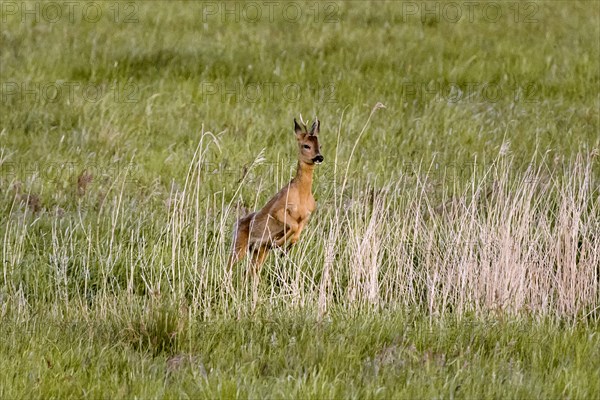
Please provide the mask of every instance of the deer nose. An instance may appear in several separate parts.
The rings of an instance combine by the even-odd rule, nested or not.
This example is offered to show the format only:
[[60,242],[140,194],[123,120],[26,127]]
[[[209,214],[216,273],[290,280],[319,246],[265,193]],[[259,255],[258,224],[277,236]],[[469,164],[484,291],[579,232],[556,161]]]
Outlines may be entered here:
[[323,162],[324,158],[322,155],[317,155],[313,160],[313,162],[318,163],[319,163]]

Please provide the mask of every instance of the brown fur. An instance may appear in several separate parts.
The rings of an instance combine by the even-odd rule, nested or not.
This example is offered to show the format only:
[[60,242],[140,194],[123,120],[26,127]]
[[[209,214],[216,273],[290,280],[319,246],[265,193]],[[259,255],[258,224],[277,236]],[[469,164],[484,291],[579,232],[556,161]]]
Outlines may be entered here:
[[260,271],[260,268],[270,250],[275,247],[283,247],[287,242],[290,246],[296,243],[309,218],[310,214],[315,210],[316,205],[312,192],[312,182],[315,163],[319,163],[323,161],[320,151],[318,137],[320,123],[317,119],[313,124],[309,132],[305,125],[300,125],[294,120],[295,130],[298,146],[298,169],[295,177],[284,187],[259,211],[253,212],[238,220],[235,228],[233,249],[229,263],[229,268],[238,261],[242,260],[248,253],[252,252],[252,273],[256,279]]

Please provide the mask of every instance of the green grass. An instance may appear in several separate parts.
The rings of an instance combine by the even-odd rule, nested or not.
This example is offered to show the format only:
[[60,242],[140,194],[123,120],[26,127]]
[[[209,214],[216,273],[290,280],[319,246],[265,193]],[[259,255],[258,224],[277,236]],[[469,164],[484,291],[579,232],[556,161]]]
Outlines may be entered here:
[[[98,21],[86,21],[83,3],[54,23],[47,3],[3,1],[0,5],[0,245],[0,370],[0,398],[58,397],[427,398],[599,398],[600,222],[600,96],[600,4],[590,1],[495,2],[476,5],[471,21],[462,2],[293,2],[275,6],[272,20],[264,4],[260,20],[252,23],[240,12],[249,2],[94,2],[104,13]],[[241,263],[231,276],[225,270],[233,224],[243,208],[258,209],[294,174],[296,153],[292,127],[300,112],[305,119],[320,117],[324,163],[317,168],[313,190],[319,205],[297,247],[288,254],[272,254],[264,266],[256,305]],[[300,8],[303,17],[294,22],[281,13],[286,4]],[[498,5],[502,14],[495,23],[484,15],[485,4]],[[440,10],[437,15],[412,16],[413,6]],[[463,7],[460,22],[450,22],[452,3]],[[239,20],[224,15],[224,6],[235,8]],[[377,102],[386,105],[366,120]]]
[[[460,320],[447,318],[431,321],[419,316],[387,311],[350,315],[343,311],[319,322],[303,313],[288,315],[277,313],[238,319],[197,320],[178,328],[173,325],[174,335],[157,321],[169,319],[169,313],[178,314],[176,310],[164,308],[152,315],[140,318],[131,310],[130,315],[64,315],[59,312],[40,321],[40,316],[22,320],[19,328],[2,325],[1,364],[4,371],[0,393],[3,398],[24,397],[132,397],[205,398],[225,397],[380,398],[400,397],[521,398],[594,398],[599,390],[599,337],[584,326],[570,326],[547,320],[509,321],[466,317]],[[149,342],[160,342],[162,335],[172,337],[168,345],[159,350]],[[145,329],[131,327],[133,320],[145,325]]]

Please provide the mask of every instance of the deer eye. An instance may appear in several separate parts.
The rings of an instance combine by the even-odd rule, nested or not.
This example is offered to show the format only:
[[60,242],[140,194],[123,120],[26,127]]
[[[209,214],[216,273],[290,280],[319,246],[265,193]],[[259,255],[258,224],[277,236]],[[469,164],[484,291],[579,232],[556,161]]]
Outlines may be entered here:
[[310,149],[310,146],[305,144],[305,145],[302,146],[306,149]]

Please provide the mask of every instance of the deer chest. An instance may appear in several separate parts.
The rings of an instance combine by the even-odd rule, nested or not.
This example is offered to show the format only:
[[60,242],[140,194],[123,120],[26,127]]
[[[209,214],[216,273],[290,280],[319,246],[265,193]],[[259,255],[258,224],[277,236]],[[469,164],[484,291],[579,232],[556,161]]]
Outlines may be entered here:
[[305,221],[309,218],[312,212],[316,209],[316,204],[313,198],[303,204],[291,204],[288,206],[288,210],[291,217],[295,219],[299,223]]

